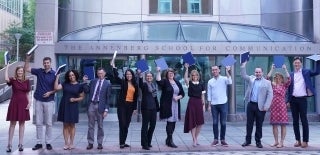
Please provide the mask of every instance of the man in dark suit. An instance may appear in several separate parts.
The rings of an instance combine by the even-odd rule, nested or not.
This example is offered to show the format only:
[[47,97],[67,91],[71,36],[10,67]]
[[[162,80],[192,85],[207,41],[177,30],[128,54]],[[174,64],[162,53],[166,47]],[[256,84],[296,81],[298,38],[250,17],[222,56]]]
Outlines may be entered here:
[[[103,120],[107,115],[109,107],[109,103],[108,101],[110,96],[111,90],[111,85],[110,81],[105,79],[106,72],[104,68],[98,68],[97,73],[98,78],[91,80],[89,84],[85,88],[85,92],[89,94],[88,110],[87,115],[88,113],[88,131],[87,136],[88,144],[87,149],[89,150],[93,148],[94,139],[95,121],[97,121],[98,126],[97,135],[97,139],[98,145],[97,149],[103,149],[102,143],[103,141],[104,135],[103,124]],[[84,81],[88,81],[86,77],[84,77]]]
[[261,144],[262,132],[262,128],[266,110],[267,112],[271,104],[273,97],[273,91],[272,87],[271,82],[263,77],[263,72],[262,68],[259,67],[255,68],[255,74],[256,75],[252,76],[247,75],[245,65],[246,67],[246,62],[243,62],[240,68],[241,70],[241,75],[244,80],[248,83],[247,89],[245,95],[245,100],[248,104],[247,105],[247,114],[246,135],[246,139],[244,143],[242,145],[243,147],[247,146],[251,144],[251,140],[253,127],[255,120],[256,126],[256,130],[255,137],[256,145],[258,148],[262,148],[264,146]]
[[[309,127],[307,117],[307,98],[308,96],[312,96],[316,93],[312,85],[311,78],[313,76],[317,76],[320,72],[320,63],[317,62],[317,64],[316,71],[312,71],[308,69],[303,69],[302,66],[302,58],[300,57],[294,57],[293,66],[294,64],[294,70],[291,74],[290,72],[291,82],[288,92],[288,106],[290,106],[292,114],[293,122],[293,126],[296,142],[294,145],[296,147],[300,147],[304,148],[308,147],[309,133]],[[302,125],[303,137],[303,142],[301,143],[300,131],[299,126],[299,117],[300,117]]]

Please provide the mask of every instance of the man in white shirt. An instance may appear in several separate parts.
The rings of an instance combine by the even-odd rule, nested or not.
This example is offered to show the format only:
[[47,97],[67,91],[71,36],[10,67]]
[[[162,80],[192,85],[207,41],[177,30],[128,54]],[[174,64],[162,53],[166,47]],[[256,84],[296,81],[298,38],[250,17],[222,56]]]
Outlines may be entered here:
[[221,76],[220,73],[220,68],[217,66],[212,66],[211,69],[213,77],[213,78],[208,81],[208,88],[207,86],[208,91],[207,95],[208,101],[211,106],[209,106],[209,111],[210,109],[212,114],[213,120],[213,127],[214,139],[211,145],[215,146],[219,143],[218,140],[219,135],[218,122],[219,116],[220,118],[220,141],[222,146],[228,146],[228,145],[225,140],[226,124],[227,108],[227,104],[226,104],[228,100],[227,95],[227,85],[232,84],[232,80],[229,71],[230,73],[230,66],[226,66],[226,76]]

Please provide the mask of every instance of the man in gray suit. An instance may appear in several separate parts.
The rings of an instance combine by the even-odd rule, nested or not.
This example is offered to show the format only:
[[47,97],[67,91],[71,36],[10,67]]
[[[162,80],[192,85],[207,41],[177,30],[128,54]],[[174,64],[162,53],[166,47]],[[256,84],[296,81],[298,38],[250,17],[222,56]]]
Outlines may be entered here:
[[273,92],[271,82],[263,77],[263,72],[262,68],[259,67],[255,68],[255,75],[251,76],[247,75],[245,65],[246,67],[246,62],[243,62],[240,68],[241,70],[241,75],[242,77],[247,83],[248,84],[245,95],[245,102],[248,103],[247,106],[247,113],[246,136],[246,140],[242,145],[243,147],[247,146],[251,144],[251,139],[254,121],[256,121],[256,130],[255,137],[256,145],[259,149],[263,147],[261,143],[262,133],[262,127],[266,111],[268,111],[269,108],[271,104],[273,97]]
[[[105,79],[106,71],[102,68],[98,68],[97,73],[98,78],[91,80],[89,85],[86,85],[85,89],[85,92],[89,94],[88,110],[87,115],[88,113],[88,131],[87,136],[88,144],[87,149],[89,150],[93,148],[94,139],[95,121],[97,121],[98,126],[97,135],[97,139],[98,145],[97,149],[103,149],[102,143],[104,138],[103,121],[103,120],[107,115],[108,110],[109,108],[109,104],[108,102],[111,91],[111,85],[110,81]],[[83,81],[87,81],[87,77],[85,76]]]

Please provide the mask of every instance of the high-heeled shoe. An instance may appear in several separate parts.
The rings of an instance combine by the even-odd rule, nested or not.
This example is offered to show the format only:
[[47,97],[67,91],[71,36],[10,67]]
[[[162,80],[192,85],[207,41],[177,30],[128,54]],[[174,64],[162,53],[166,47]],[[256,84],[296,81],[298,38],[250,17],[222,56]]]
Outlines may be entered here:
[[24,145],[20,144],[18,145],[18,149],[20,152],[24,150],[23,146]]
[[6,151],[7,152],[11,152],[12,146],[10,145],[8,145]]

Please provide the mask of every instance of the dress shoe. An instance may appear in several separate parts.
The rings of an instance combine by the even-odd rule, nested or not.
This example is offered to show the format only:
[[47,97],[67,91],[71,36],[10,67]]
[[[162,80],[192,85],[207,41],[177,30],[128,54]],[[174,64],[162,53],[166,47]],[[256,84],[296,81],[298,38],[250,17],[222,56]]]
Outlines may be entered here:
[[120,149],[124,149],[125,148],[124,144],[121,144],[120,147]]
[[302,142],[301,147],[301,148],[305,148],[308,147],[308,142]]
[[260,143],[256,143],[256,147],[261,148],[263,148],[263,145]]
[[217,139],[215,139],[211,144],[211,146],[217,146],[218,142],[219,143]]
[[242,145],[242,147],[245,147],[250,145],[252,143],[245,141]]
[[89,143],[86,149],[89,150],[93,148],[93,144],[91,144]]
[[97,149],[102,150],[100,149],[104,149],[103,148],[102,144],[98,144],[98,145]]
[[148,147],[151,148],[152,146],[153,145],[149,144]]
[[300,147],[301,145],[301,141],[296,141],[296,144],[295,142],[294,147]]
[[24,145],[20,144],[18,146],[19,149],[18,149],[20,152],[24,150],[23,146]]
[[12,150],[12,146],[10,145],[8,146],[7,147],[6,152],[10,153]]
[[130,147],[130,145],[126,144],[124,144],[124,147]]
[[52,148],[51,144],[46,144],[46,149],[48,150],[52,150]]
[[42,149],[42,144],[37,144],[31,149],[34,150]]
[[221,140],[221,146],[228,147],[228,142],[227,144],[225,140]]
[[146,150],[150,150],[151,149],[147,146],[142,146],[142,149]]

